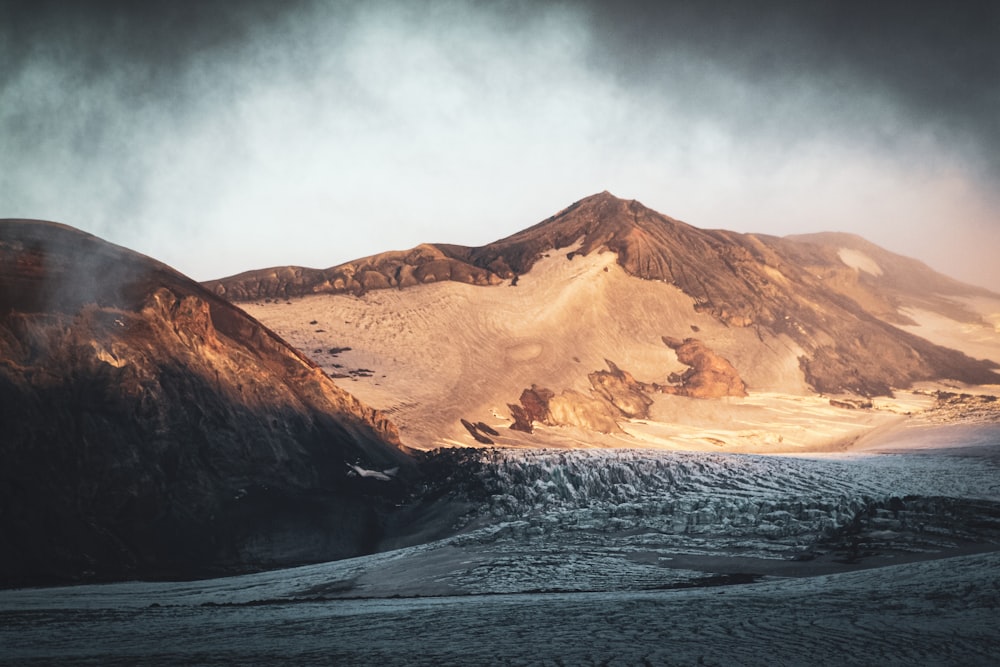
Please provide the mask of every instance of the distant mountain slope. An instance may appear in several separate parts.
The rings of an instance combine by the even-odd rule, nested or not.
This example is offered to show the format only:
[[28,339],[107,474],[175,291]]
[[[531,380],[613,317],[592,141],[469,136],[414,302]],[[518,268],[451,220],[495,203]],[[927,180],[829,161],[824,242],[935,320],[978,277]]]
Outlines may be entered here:
[[356,294],[378,289],[411,287],[416,285],[448,280],[479,285],[498,285],[503,279],[490,269],[476,266],[452,256],[451,247],[424,244],[407,251],[391,251],[350,262],[323,270],[300,267],[279,267],[245,272],[229,278],[205,282],[206,288],[235,302],[272,298],[285,298],[321,293],[341,294],[350,293]]
[[512,236],[476,249],[451,245],[421,246],[407,253],[385,253],[322,271],[292,268],[255,271],[205,284],[215,293],[238,302],[326,293],[363,293],[375,288],[402,287],[447,280],[477,285],[493,285],[525,275],[547,254],[573,246],[568,258],[604,250],[616,253],[618,265],[633,277],[672,284],[690,297],[693,312],[707,313],[725,326],[754,330],[761,341],[767,336],[786,336],[802,348],[799,363],[805,381],[818,392],[881,395],[922,380],[947,378],[972,383],[998,383],[996,360],[976,360],[958,351],[937,345],[897,327],[912,323],[899,309],[918,306],[963,321],[979,322],[979,316],[951,296],[992,295],[987,291],[954,281],[909,258],[901,257],[849,234],[826,234],[781,238],[716,230],[702,230],[605,192],[583,199],[546,220]]
[[130,576],[186,576],[353,555],[371,550],[379,538],[381,509],[399,492],[399,485],[349,475],[348,463],[375,470],[399,467],[404,478],[413,464],[399,448],[398,431],[388,419],[335,385],[318,367],[248,315],[163,264],[60,224],[8,219],[0,222],[0,493],[0,584]]

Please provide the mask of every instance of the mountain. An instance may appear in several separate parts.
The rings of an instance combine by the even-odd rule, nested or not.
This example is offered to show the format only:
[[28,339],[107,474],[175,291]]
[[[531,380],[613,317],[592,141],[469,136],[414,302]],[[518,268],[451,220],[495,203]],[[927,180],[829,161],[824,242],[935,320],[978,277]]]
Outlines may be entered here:
[[253,271],[205,284],[210,291],[241,304],[310,354],[330,372],[347,374],[361,397],[391,412],[406,438],[418,444],[496,440],[478,421],[495,431],[506,419],[522,429],[534,422],[615,434],[623,421],[664,418],[662,394],[675,395],[671,420],[706,407],[680,402],[680,397],[729,399],[766,392],[806,395],[890,396],[919,382],[946,380],[971,384],[999,383],[996,345],[979,346],[990,358],[978,358],[940,342],[918,320],[929,315],[996,336],[977,300],[1000,301],[1000,295],[949,279],[915,260],[899,256],[853,235],[832,233],[783,237],[700,229],[605,192],[584,199],[522,232],[478,248],[441,244],[376,255],[323,270],[290,267]]
[[216,294],[235,302],[242,302],[267,298],[285,298],[320,293],[342,294],[347,293],[358,294],[377,289],[400,288],[447,280],[479,285],[498,285],[511,274],[508,270],[499,275],[491,269],[477,266],[451,254],[460,254],[461,247],[424,244],[407,251],[390,251],[323,270],[291,266],[249,271],[228,278],[206,282],[205,286]]
[[[400,447],[398,430],[385,416],[337,386],[320,368],[250,316],[165,265],[66,226],[38,221],[0,220],[0,518],[0,570],[3,584],[131,577],[184,577],[356,555],[371,551],[380,539],[385,509],[393,504],[415,465]],[[356,471],[379,471],[398,468],[395,478],[371,478]]]

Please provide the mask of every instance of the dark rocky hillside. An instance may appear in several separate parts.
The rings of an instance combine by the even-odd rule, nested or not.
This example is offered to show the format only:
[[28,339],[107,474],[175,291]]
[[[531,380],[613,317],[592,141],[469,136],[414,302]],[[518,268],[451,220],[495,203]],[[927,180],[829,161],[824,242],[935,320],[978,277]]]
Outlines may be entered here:
[[[319,368],[245,313],[165,265],[73,229],[52,223],[15,220],[0,222],[0,496],[0,585],[130,577],[188,577],[356,555],[373,550],[381,539],[384,515],[414,473],[411,458],[401,450],[394,424],[335,385]],[[370,470],[400,469],[389,482],[350,473],[349,463]]]

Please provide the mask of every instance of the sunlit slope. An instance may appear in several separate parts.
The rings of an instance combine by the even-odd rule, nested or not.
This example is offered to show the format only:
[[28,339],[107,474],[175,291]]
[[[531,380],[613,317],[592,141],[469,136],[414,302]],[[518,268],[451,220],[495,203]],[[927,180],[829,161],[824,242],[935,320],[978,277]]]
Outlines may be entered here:
[[799,363],[807,383],[818,392],[847,392],[865,396],[885,395],[915,382],[945,378],[971,383],[997,383],[996,362],[986,363],[898,328],[914,322],[899,310],[918,307],[959,320],[980,321],[981,317],[958,301],[973,297],[1000,298],[996,294],[949,279],[914,260],[894,254],[849,234],[821,234],[786,238],[701,229],[605,192],[580,200],[551,217],[516,234],[478,248],[439,244],[423,245],[406,252],[388,252],[322,270],[288,267],[258,270],[206,283],[214,293],[239,303],[316,294],[360,294],[383,289],[406,289],[445,281],[493,288],[532,272],[535,263],[549,253],[565,253],[572,244],[580,244],[574,254],[586,256],[609,250],[625,273],[644,280],[672,284],[690,298],[688,306],[730,327],[752,329],[760,335],[788,336],[803,350]]
[[899,326],[904,330],[927,339],[939,345],[962,350],[972,357],[1000,362],[1000,297],[983,296],[957,297],[954,302],[962,305],[966,311],[975,313],[978,317],[970,318],[963,313],[947,314],[916,305],[899,309],[911,322]]
[[752,329],[728,327],[708,314],[694,311],[690,298],[672,285],[638,279],[626,274],[609,251],[567,259],[564,251],[542,259],[512,287],[481,288],[447,281],[413,289],[373,291],[360,296],[321,295],[242,306],[269,325],[333,375],[348,374],[337,381],[364,401],[390,413],[408,445],[427,446],[444,439],[465,437],[460,419],[505,425],[509,402],[516,402],[523,389],[537,383],[558,392],[567,389],[590,393],[588,374],[603,367],[609,359],[644,382],[667,382],[668,374],[686,369],[660,338],[696,336],[733,363],[753,392],[808,393],[797,360],[802,351],[786,337],[767,336],[763,342]]
[[[627,436],[655,446],[723,447],[754,451],[840,446],[886,421],[868,413],[829,412],[828,396],[855,396],[847,403],[863,407],[873,397],[890,398],[919,384],[947,382],[954,386],[999,384],[1000,340],[993,320],[1000,296],[940,275],[918,261],[899,256],[852,235],[834,233],[782,238],[698,228],[603,192],[584,199],[524,231],[479,248],[438,244],[368,257],[325,270],[267,269],[209,283],[208,287],[247,308],[377,406],[392,411],[414,446],[445,442],[508,442],[507,424],[529,434],[537,426],[565,426],[547,437],[577,445]],[[901,414],[914,399],[904,396],[892,410]],[[710,434],[704,428],[722,424],[725,432]]]

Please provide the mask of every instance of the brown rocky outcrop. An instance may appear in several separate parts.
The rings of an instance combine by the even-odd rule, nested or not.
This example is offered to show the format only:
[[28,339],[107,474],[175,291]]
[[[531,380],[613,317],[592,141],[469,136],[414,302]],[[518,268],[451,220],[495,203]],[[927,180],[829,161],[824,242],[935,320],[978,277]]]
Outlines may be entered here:
[[605,398],[593,394],[587,395],[568,388],[558,395],[550,390],[533,385],[530,389],[525,389],[521,395],[519,404],[508,404],[513,420],[510,429],[532,434],[535,422],[553,426],[574,426],[605,433],[620,432],[617,421],[623,414]]
[[617,419],[628,418],[646,418],[653,401],[648,394],[653,386],[639,382],[629,373],[621,369],[610,360],[605,360],[609,370],[596,371],[588,375],[592,389],[589,395],[570,389],[556,395],[553,391],[533,385],[522,392],[519,404],[509,404],[513,420],[512,429],[530,433],[535,422],[556,426],[573,426],[606,433],[620,432]]
[[675,352],[679,361],[689,367],[684,373],[677,375],[672,374],[669,379],[675,386],[664,386],[659,389],[664,393],[679,395],[695,398],[718,398],[728,396],[742,397],[747,395],[746,386],[736,370],[729,361],[716,354],[701,341],[693,338],[688,338],[683,341],[663,335],[662,341]]
[[549,403],[555,394],[551,391],[533,384],[530,388],[524,390],[519,399],[519,404],[508,404],[512,414],[513,422],[510,428],[516,430],[531,433],[533,429],[532,422],[549,423]]
[[609,370],[596,371],[587,376],[596,394],[615,407],[620,414],[628,418],[647,418],[649,409],[653,402],[647,393],[652,387],[636,380],[630,373],[622,370],[610,360],[605,360]]
[[532,421],[528,416],[523,406],[519,404],[509,403],[507,408],[510,410],[513,421],[509,428],[513,430],[529,433],[533,433],[533,426]]
[[549,402],[550,424],[557,425],[578,427],[602,433],[615,433],[620,431],[618,420],[623,418],[622,412],[605,398],[594,393],[586,394],[568,388]]
[[[412,460],[401,451],[394,424],[335,385],[318,367],[245,313],[164,265],[60,224],[4,220],[0,224],[0,474],[0,584],[158,576],[186,577],[357,555],[374,549],[380,540],[382,516],[413,472]],[[374,469],[401,466],[399,485],[346,477],[346,462]]]

